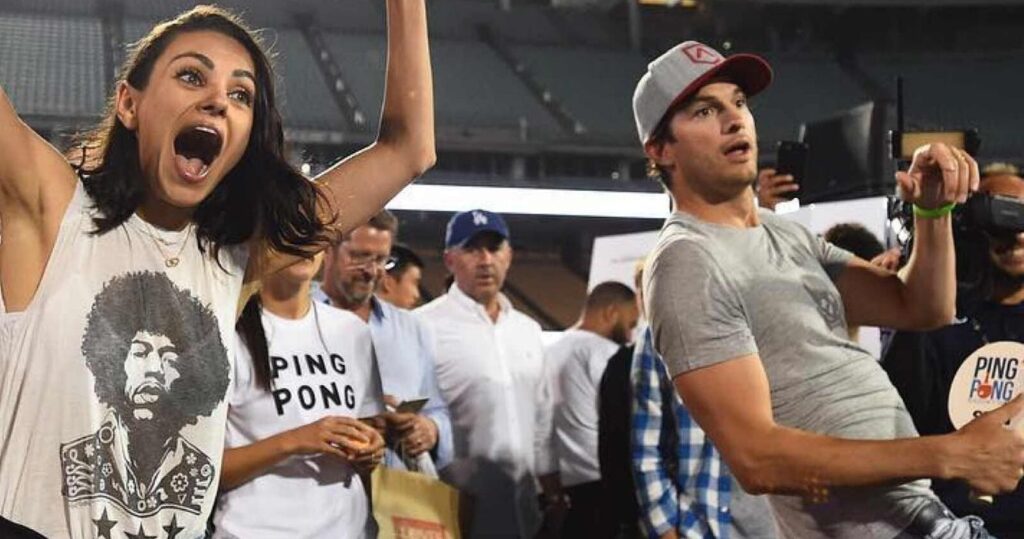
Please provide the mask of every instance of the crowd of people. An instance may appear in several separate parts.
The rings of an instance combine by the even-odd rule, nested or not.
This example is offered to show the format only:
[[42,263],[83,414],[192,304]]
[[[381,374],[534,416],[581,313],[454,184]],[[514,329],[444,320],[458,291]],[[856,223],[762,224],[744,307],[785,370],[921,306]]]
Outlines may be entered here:
[[[955,430],[944,410],[952,377],[964,357],[984,343],[1024,337],[1024,233],[985,234],[979,255],[991,268],[985,295],[972,310],[957,312],[956,244],[952,225],[954,208],[976,191],[1024,199],[1024,178],[1006,166],[985,171],[964,150],[938,143],[921,147],[897,179],[900,199],[913,209],[914,242],[907,252],[889,251],[854,226],[834,228],[824,239],[760,206],[796,188],[794,178],[758,170],[756,123],[747,101],[770,85],[773,74],[766,60],[745,53],[726,57],[700,42],[683,42],[652,61],[638,82],[632,102],[639,142],[675,208],[632,283],[602,282],[588,292],[577,323],[545,347],[540,326],[501,293],[514,259],[513,233],[501,215],[481,209],[455,213],[439,241],[451,283],[443,294],[419,306],[423,260],[399,242],[399,221],[382,206],[435,162],[432,86],[424,0],[387,0],[388,50],[385,98],[377,140],[309,182],[286,161],[270,63],[259,42],[236,16],[215,7],[198,7],[153,28],[129,54],[105,119],[64,155],[31,131],[0,92],[0,536],[16,538],[374,537],[378,534],[371,487],[380,470],[398,470],[442,481],[460,492],[461,534],[468,537],[907,538],[956,539],[1024,536],[1024,433],[1007,427],[1024,409],[1019,397]],[[860,325],[892,329],[881,363],[855,343]]]

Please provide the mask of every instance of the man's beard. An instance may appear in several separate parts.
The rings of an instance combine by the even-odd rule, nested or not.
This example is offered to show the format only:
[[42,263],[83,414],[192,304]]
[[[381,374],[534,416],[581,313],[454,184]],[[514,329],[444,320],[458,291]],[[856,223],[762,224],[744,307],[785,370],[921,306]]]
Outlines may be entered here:
[[992,277],[993,281],[993,286],[1002,289],[999,291],[1011,291],[1018,290],[1024,286],[1024,274],[1011,274],[1003,268],[994,264],[991,264]]
[[610,337],[612,341],[621,346],[629,343],[631,338],[630,332],[625,326],[620,324],[615,326],[613,329]]
[[729,180],[746,187],[755,187],[757,182],[757,169],[750,170],[752,171],[747,171],[732,178]]
[[[340,292],[346,303],[352,306],[363,305],[368,301],[373,294],[376,287],[376,280],[369,280],[348,284],[344,284],[338,287]],[[366,288],[354,286],[355,284],[364,285]]]
[[707,169],[698,168],[688,172],[695,181],[689,183],[694,190],[715,201],[724,201],[732,198],[748,189],[753,189],[757,182],[757,173],[756,169],[731,172],[727,174],[719,174]]

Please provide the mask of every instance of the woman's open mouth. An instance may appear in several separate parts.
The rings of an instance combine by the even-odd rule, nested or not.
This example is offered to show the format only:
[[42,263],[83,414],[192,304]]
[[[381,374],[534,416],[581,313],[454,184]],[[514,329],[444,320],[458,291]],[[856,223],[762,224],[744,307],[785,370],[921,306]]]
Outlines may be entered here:
[[213,162],[221,152],[223,138],[217,129],[208,126],[198,125],[185,128],[174,138],[175,166],[179,173],[188,182],[198,182],[205,179]]

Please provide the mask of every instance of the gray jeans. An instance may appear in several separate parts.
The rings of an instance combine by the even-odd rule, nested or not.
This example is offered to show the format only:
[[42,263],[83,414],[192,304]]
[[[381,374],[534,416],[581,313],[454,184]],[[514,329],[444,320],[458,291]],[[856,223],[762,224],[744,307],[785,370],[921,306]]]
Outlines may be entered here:
[[975,516],[957,517],[946,508],[942,506],[940,515],[930,525],[931,531],[923,535],[905,530],[897,539],[997,539],[985,529],[983,520]]

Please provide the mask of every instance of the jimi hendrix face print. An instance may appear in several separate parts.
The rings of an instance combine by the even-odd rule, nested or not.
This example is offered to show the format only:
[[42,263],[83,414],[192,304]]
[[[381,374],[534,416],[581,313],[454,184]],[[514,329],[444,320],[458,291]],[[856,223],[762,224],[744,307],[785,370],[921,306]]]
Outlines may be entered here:
[[212,311],[190,292],[177,287],[165,274],[145,271],[124,274],[110,279],[95,297],[88,318],[81,346],[84,362],[93,376],[95,397],[104,413],[96,432],[61,444],[62,493],[69,503],[101,503],[104,509],[96,534],[109,536],[113,521],[107,515],[121,513],[142,519],[173,508],[172,529],[176,529],[179,513],[199,515],[207,497],[213,495],[218,477],[215,461],[200,446],[202,442],[185,438],[186,427],[203,424],[224,400],[229,383],[230,365],[217,321]]

